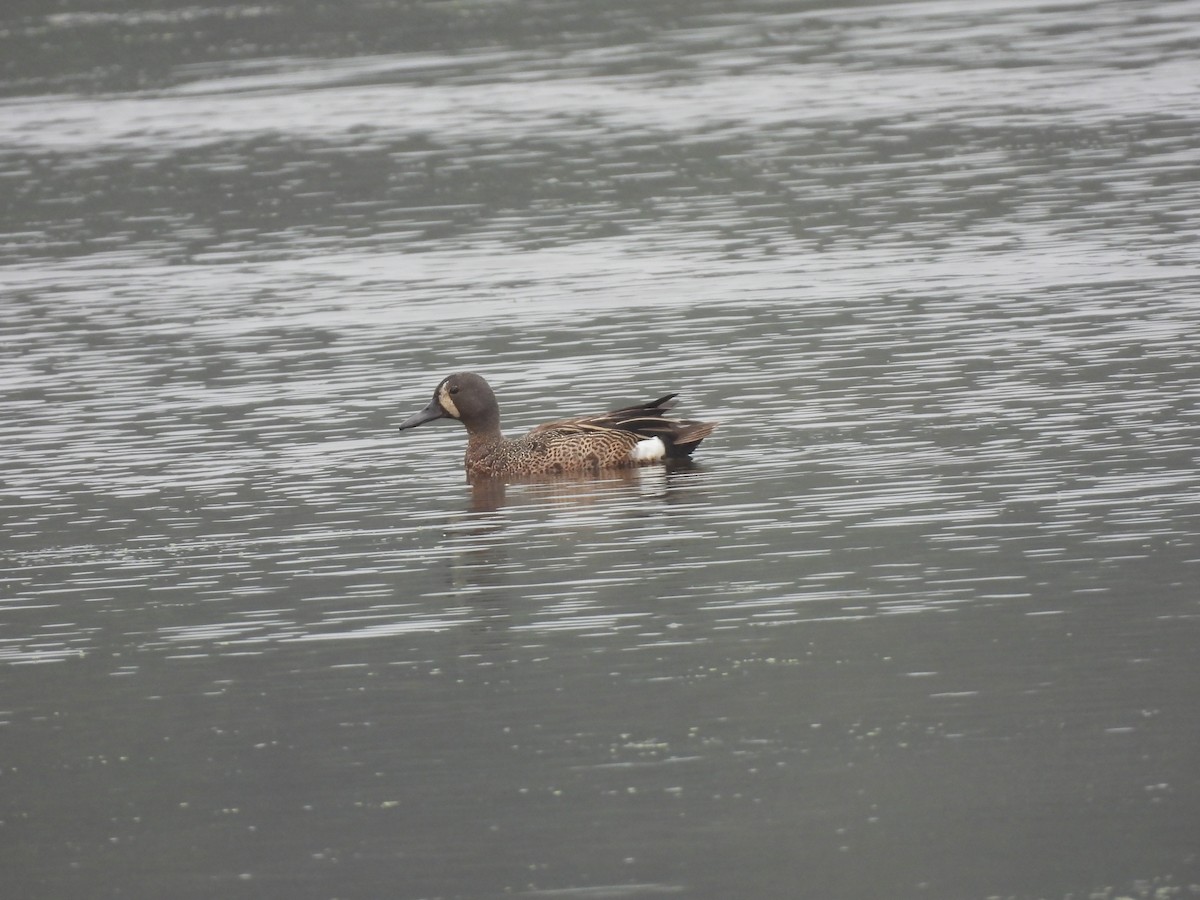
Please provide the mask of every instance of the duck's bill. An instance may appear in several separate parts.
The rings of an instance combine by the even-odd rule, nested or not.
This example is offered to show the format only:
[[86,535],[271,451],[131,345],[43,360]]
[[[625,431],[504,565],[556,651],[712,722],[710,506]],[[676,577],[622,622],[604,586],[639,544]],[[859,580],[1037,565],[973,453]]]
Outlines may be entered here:
[[445,417],[446,413],[434,400],[422,410],[411,417],[398,426],[398,430],[404,430],[416,427],[430,421]]

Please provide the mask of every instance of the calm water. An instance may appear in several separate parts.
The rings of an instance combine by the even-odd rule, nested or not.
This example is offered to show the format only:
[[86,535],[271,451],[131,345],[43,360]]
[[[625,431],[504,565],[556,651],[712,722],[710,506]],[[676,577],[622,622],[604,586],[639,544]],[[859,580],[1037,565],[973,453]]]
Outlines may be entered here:
[[[968,3],[370,3],[201,6],[149,0],[137,9],[69,0],[9,5],[0,23],[0,873],[11,898],[933,898],[1200,897],[1200,3],[996,0]],[[462,431],[449,425],[395,432],[447,372],[480,370],[498,388],[509,429],[681,390],[683,415],[723,421],[690,470],[471,490],[461,476]]]

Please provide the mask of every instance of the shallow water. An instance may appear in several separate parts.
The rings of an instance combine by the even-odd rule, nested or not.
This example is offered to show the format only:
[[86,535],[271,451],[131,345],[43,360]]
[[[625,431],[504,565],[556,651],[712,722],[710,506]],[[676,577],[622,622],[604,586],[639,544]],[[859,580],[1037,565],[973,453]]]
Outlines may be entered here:
[[[1200,533],[1200,285],[1195,210],[1200,206],[1199,3],[629,4],[604,10],[571,3],[201,7],[160,4],[132,12],[20,8],[0,18],[0,289],[0,548],[0,863],[15,897],[929,897],[1193,896],[1200,892],[1200,718],[1197,714]],[[509,430],[680,390],[683,415],[723,421],[689,469],[472,489],[461,477],[462,432],[447,423],[394,431],[450,370],[481,370],[498,389]]]

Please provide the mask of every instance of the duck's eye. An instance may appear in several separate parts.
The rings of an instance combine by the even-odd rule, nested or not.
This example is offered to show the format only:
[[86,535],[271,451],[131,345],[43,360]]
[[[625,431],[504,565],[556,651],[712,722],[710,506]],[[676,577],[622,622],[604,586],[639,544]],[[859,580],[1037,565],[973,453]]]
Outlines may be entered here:
[[449,388],[449,392],[452,396],[453,395],[457,394],[459,391],[459,387],[455,386]]

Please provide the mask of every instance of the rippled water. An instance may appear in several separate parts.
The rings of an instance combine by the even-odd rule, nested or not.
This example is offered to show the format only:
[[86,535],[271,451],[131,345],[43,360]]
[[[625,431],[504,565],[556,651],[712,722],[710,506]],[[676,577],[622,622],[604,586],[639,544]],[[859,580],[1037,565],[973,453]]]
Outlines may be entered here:
[[[1197,711],[1200,535],[1200,230],[1199,3],[988,2],[969,4],[386,4],[16,8],[0,15],[0,510],[0,865],[15,897],[267,897],[1179,897],[1200,895],[1200,718]],[[450,425],[395,432],[450,370],[480,370],[498,389],[509,430],[680,390],[683,415],[723,421],[690,470],[471,488],[461,476],[462,432]]]

